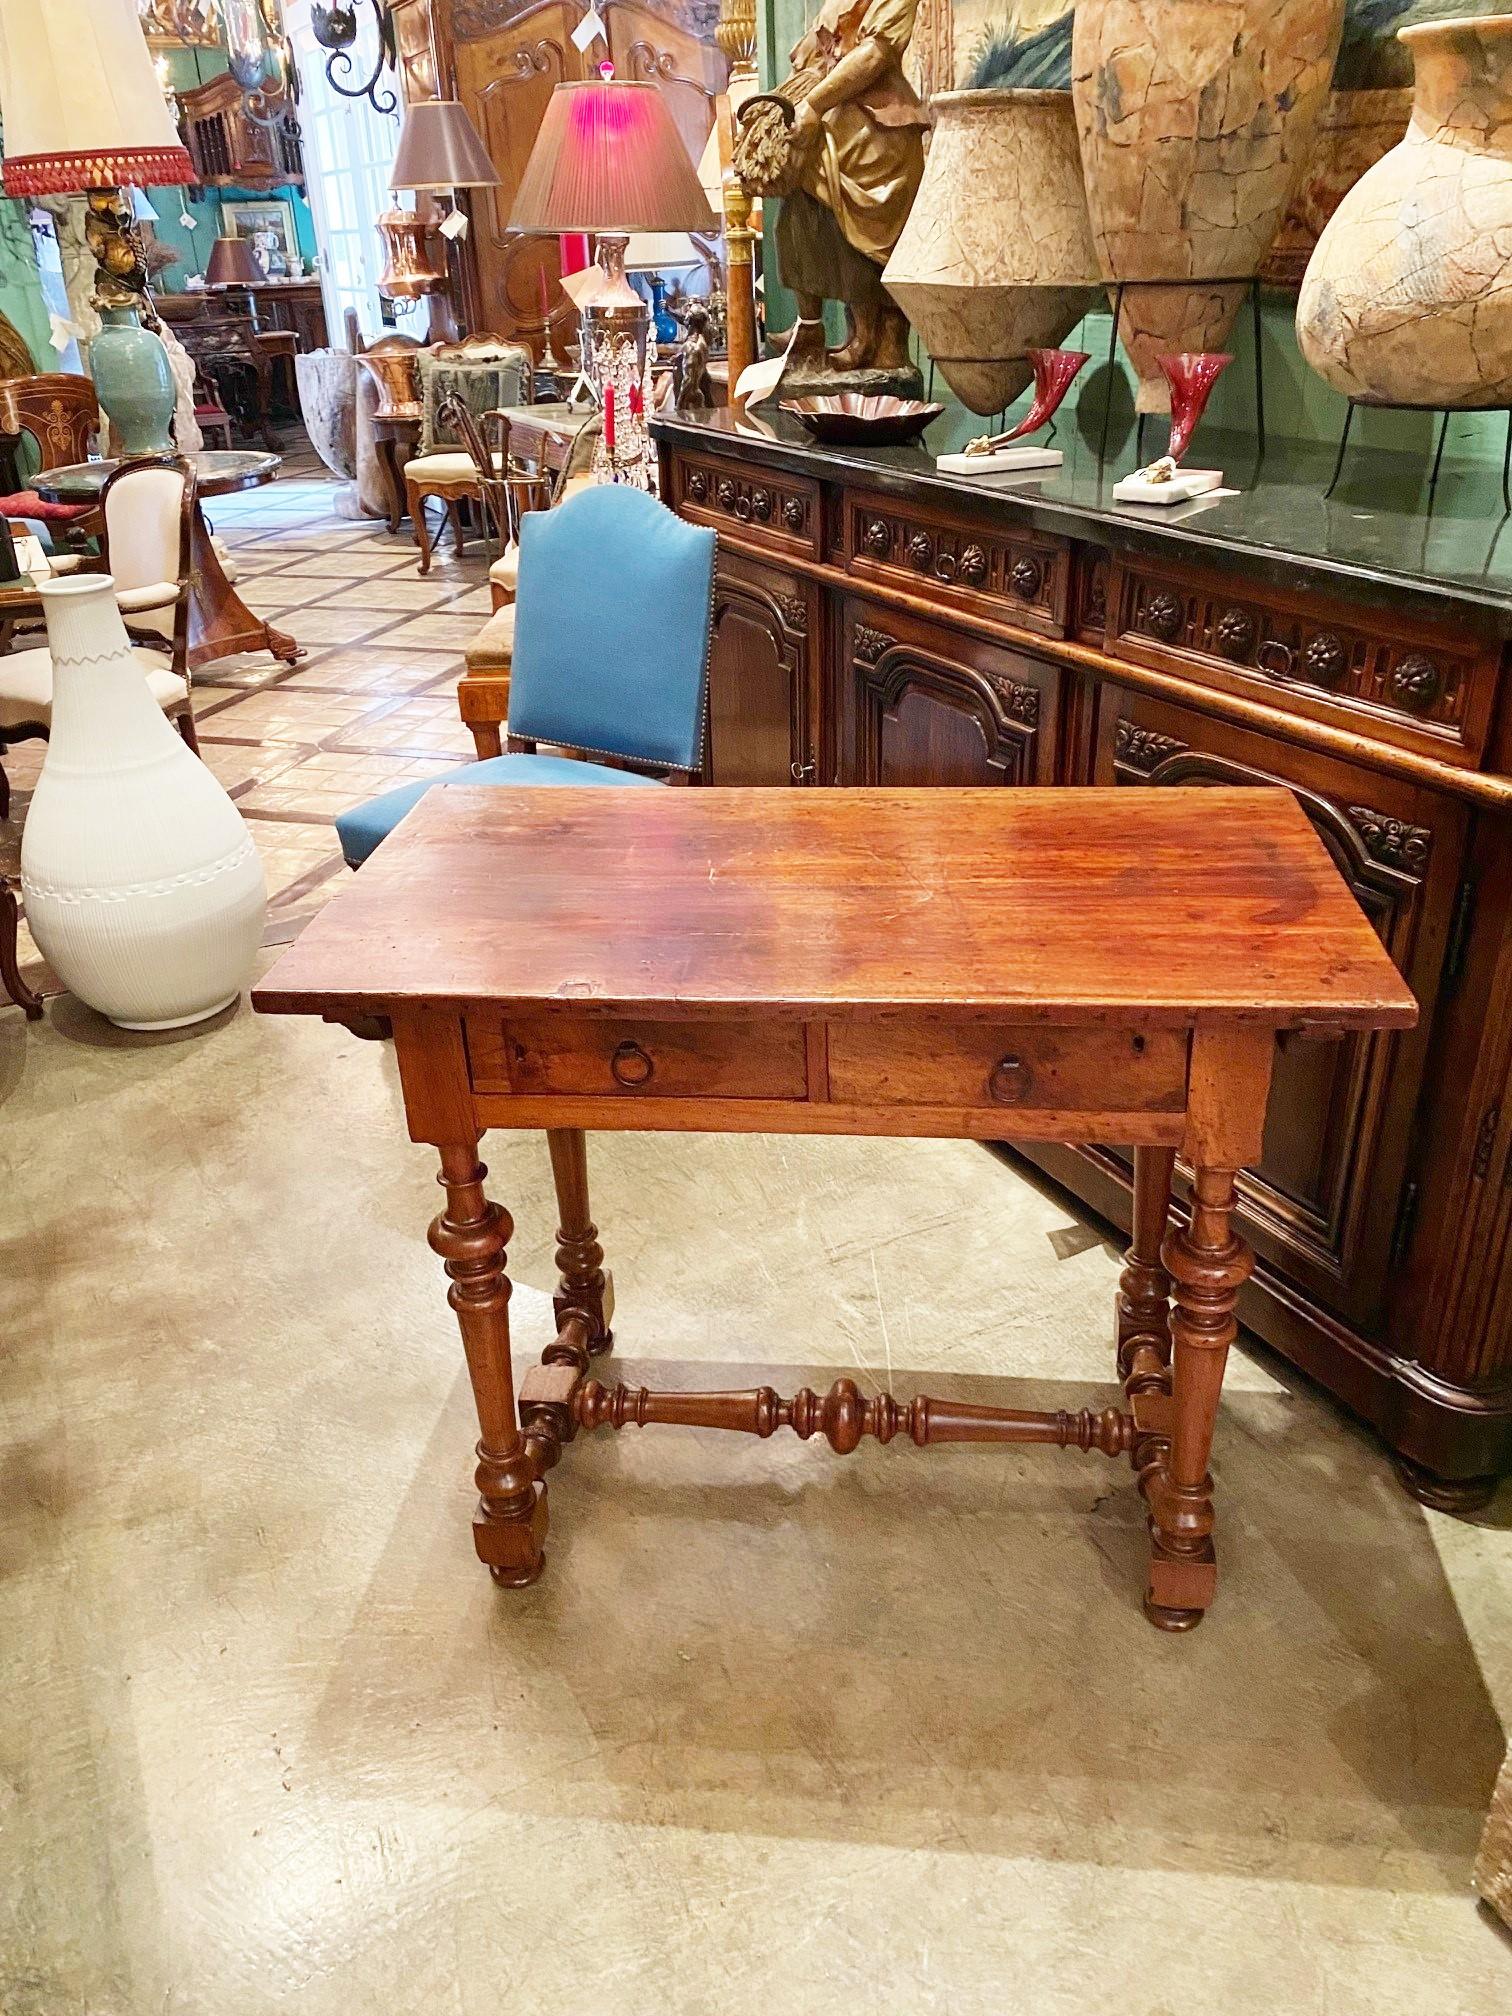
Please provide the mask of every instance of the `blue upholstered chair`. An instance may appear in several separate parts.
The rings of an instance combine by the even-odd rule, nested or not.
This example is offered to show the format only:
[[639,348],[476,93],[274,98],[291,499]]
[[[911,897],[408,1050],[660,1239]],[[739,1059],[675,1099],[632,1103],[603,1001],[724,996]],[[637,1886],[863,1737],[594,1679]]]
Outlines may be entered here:
[[[690,526],[644,493],[625,486],[598,486],[581,492],[553,511],[527,514],[522,521],[515,643],[510,688],[508,754],[461,766],[436,778],[401,786],[339,816],[336,825],[346,862],[358,868],[427,791],[451,783],[479,786],[642,786],[664,780],[687,782],[701,769],[716,540],[712,531]],[[535,753],[541,742],[584,752],[592,761]]]

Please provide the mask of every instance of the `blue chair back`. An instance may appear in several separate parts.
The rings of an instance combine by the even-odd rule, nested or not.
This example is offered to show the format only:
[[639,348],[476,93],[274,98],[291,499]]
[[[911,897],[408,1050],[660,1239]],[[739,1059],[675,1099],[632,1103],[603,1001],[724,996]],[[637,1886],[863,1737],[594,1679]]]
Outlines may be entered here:
[[716,544],[714,531],[690,526],[645,493],[628,486],[602,485],[582,490],[553,510],[526,514],[522,522],[509,713],[510,736],[562,744],[576,750],[694,771],[701,767]]

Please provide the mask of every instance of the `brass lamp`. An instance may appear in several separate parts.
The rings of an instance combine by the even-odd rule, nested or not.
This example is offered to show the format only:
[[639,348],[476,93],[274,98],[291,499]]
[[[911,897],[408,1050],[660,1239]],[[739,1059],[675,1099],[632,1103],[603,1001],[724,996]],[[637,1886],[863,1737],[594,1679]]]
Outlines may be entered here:
[[155,323],[127,185],[159,187],[193,182],[196,174],[168,111],[132,0],[0,0],[0,104],[5,150],[0,182],[9,197],[84,193],[87,199],[86,238],[98,264],[94,302],[105,324],[90,346],[90,365],[100,400],[125,455],[160,453],[170,448],[176,390],[166,350],[152,327],[141,327],[142,311]]
[[418,204],[413,212],[395,209],[377,219],[387,255],[385,271],[377,284],[380,292],[391,298],[414,300],[426,294],[445,295],[449,280],[449,262],[434,249],[442,214],[429,197],[463,188],[497,187],[500,179],[465,107],[454,99],[415,102],[407,111],[390,180],[392,190],[416,192]]

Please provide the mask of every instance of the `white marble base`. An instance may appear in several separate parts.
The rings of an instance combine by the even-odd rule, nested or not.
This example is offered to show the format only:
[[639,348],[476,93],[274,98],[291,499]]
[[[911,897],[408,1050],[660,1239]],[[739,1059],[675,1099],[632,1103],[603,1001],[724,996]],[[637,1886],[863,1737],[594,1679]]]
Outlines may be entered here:
[[1223,488],[1223,471],[1182,469],[1168,482],[1154,483],[1141,471],[1120,480],[1114,487],[1113,502],[1170,507]]
[[1010,445],[986,455],[948,454],[936,457],[936,468],[943,473],[980,477],[1020,473],[1026,470],[1048,470],[1063,466],[1064,451],[1030,445]]

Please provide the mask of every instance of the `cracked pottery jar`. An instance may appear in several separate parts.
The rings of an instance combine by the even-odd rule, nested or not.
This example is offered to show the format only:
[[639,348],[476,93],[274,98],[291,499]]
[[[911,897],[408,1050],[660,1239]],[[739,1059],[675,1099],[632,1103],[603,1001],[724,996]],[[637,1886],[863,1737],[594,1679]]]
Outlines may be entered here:
[[267,894],[261,861],[245,823],[218,781],[181,738],[154,697],[130,646],[109,575],[59,577],[40,586],[53,669],[52,717],[46,756],[22,833],[21,868],[26,919],[36,943],[67,988],[88,1005],[128,1030],[172,1028],[202,1020],[234,1002],[250,974],[262,933]]
[[1297,307],[1297,335],[1304,359],[1333,388],[1360,402],[1443,408],[1507,407],[1512,401],[1512,14],[1417,24],[1399,32],[1417,63],[1412,114],[1405,139],[1357,182],[1326,227],[1308,268]]
[[1107,282],[1127,285],[1119,333],[1138,380],[1136,403],[1139,412],[1169,411],[1169,389],[1156,360],[1163,354],[1222,351],[1253,276],[1260,270],[1306,168],[1330,86],[1342,34],[1346,0],[1079,0],[1073,23],[1072,86],[1093,236]]
[[953,391],[970,409],[985,416],[1006,407],[1030,383],[1029,349],[1056,347],[1092,304],[1102,276],[1090,232],[1072,107],[1066,92],[1006,88],[937,93],[931,100],[933,131],[919,194],[883,276],[885,284]]

